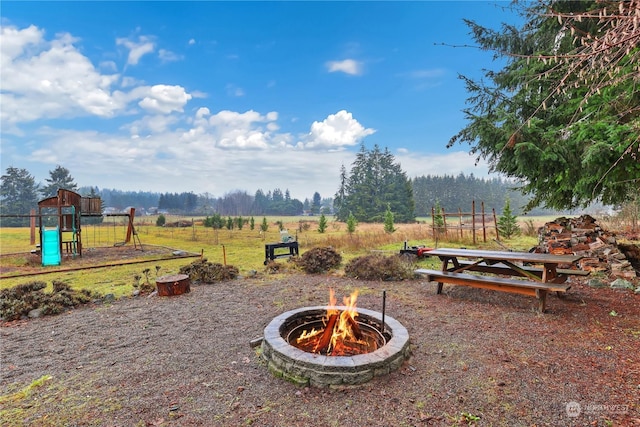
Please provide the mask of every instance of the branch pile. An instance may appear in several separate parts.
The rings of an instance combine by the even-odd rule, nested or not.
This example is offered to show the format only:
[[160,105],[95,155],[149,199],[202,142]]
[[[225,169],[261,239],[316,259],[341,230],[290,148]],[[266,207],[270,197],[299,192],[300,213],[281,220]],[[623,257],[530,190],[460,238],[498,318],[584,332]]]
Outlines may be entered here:
[[583,215],[577,218],[571,218],[561,217],[547,223],[538,229],[539,239],[539,244],[535,251],[539,252],[557,254],[572,254],[584,256],[578,263],[582,270],[606,272],[616,277],[627,279],[632,279],[636,277],[636,271],[625,255],[618,247],[615,234],[602,229],[596,222],[594,218],[588,215]]

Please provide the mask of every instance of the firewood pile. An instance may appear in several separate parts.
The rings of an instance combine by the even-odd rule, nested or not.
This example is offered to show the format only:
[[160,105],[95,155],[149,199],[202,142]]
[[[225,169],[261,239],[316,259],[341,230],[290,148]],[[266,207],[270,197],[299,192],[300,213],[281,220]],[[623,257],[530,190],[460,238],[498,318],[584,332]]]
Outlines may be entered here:
[[631,263],[618,247],[615,234],[602,229],[596,222],[594,218],[588,215],[583,215],[577,218],[560,217],[538,229],[539,239],[539,245],[535,250],[539,252],[557,254],[572,254],[584,256],[578,263],[581,270],[606,272],[614,276],[626,279],[632,279],[636,277],[636,271]]

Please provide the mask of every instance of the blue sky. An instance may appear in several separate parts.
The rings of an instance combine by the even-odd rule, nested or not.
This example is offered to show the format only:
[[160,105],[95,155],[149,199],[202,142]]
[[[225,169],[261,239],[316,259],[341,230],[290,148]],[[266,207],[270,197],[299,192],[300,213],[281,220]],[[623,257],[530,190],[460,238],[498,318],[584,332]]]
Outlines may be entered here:
[[503,22],[515,22],[506,2],[460,1],[388,2],[22,2],[3,1],[0,7],[1,23],[0,113],[2,173],[10,166],[26,169],[41,183],[58,164],[68,169],[78,185],[134,191],[187,192],[217,196],[240,189],[254,195],[256,190],[290,189],[291,196],[303,200],[317,192],[329,198],[338,190],[340,165],[349,168],[361,144],[388,148],[410,177],[464,173],[486,178],[487,165],[477,165],[465,145],[446,150],[447,141],[465,125],[462,111],[467,95],[458,74],[477,78],[483,68],[498,68],[489,52],[454,46],[473,44],[463,17],[495,29]]

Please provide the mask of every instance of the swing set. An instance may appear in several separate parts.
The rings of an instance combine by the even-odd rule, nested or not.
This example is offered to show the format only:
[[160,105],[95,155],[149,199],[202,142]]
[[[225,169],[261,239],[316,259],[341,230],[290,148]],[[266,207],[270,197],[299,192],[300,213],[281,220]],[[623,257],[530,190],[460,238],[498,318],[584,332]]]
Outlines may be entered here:
[[75,257],[82,256],[83,246],[81,228],[81,217],[118,216],[128,218],[125,240],[114,244],[114,246],[122,246],[131,242],[132,238],[136,249],[143,250],[142,244],[133,223],[135,215],[135,208],[130,208],[128,213],[102,214],[101,198],[83,197],[73,191],[64,189],[58,189],[56,196],[49,197],[38,202],[38,215],[31,215],[31,244],[35,244],[35,236],[36,218],[38,222],[38,229],[40,233],[40,239],[39,246],[43,265],[60,265],[62,253]]

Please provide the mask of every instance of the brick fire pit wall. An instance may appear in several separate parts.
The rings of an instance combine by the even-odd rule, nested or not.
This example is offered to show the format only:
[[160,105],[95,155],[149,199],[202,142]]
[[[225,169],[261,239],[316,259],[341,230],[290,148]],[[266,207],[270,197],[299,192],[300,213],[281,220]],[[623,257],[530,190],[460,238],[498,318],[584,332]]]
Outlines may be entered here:
[[[273,319],[265,329],[262,344],[262,356],[268,364],[268,368],[275,376],[280,377],[302,386],[329,387],[333,386],[362,384],[377,376],[384,375],[400,367],[409,355],[409,338],[407,330],[396,320],[388,316],[385,317],[385,333],[391,336],[384,346],[370,353],[351,356],[327,356],[303,351],[288,343],[283,336],[291,330],[290,326],[298,319],[315,315],[319,318],[326,313],[327,307],[306,307],[286,312]],[[358,321],[362,321],[381,329],[381,313],[358,308]],[[341,311],[347,307],[336,307]]]

